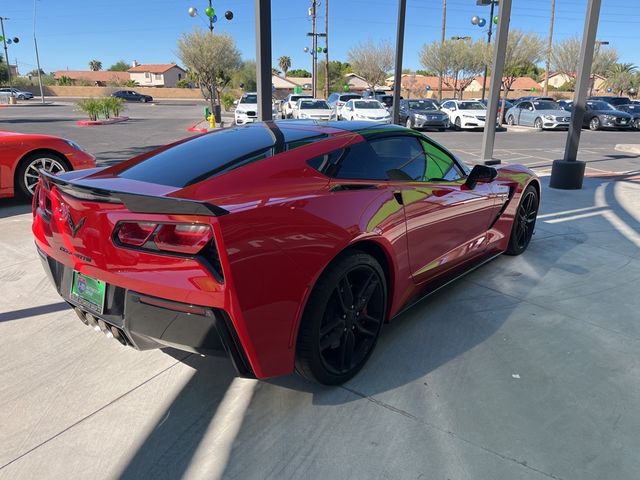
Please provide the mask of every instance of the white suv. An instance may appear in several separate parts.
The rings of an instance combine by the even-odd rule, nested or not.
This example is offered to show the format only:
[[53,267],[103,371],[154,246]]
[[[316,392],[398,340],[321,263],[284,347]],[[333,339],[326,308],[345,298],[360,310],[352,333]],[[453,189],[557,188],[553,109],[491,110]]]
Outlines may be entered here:
[[[257,122],[257,114],[258,110],[257,99],[257,93],[253,92],[249,92],[242,95],[236,106],[234,114],[235,125],[243,125],[249,123]],[[275,118],[277,113],[276,105],[272,103],[272,118]]]

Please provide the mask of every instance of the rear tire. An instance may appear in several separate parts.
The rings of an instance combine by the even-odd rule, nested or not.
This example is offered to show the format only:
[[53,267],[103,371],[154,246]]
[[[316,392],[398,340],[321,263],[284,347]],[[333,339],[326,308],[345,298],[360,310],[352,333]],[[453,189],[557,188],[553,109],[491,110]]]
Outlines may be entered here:
[[302,318],[297,342],[295,367],[297,372],[309,380],[328,385],[342,384],[357,374],[367,361],[373,351],[386,316],[387,298],[387,288],[384,273],[379,263],[371,256],[359,250],[349,250],[340,255],[323,273],[311,293]]
[[514,220],[508,246],[505,253],[514,256],[522,254],[528,247],[534,231],[539,205],[539,200],[537,191],[534,186],[529,185],[523,193]]

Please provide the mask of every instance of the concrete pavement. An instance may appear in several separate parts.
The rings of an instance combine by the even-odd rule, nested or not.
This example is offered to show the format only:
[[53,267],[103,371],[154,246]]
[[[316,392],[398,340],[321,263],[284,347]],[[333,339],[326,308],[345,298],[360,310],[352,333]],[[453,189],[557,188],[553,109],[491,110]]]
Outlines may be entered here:
[[544,188],[542,208],[533,242],[524,256],[499,258],[426,300],[383,329],[382,338],[366,369],[344,387],[328,388],[312,385],[294,376],[262,382],[234,378],[229,362],[175,351],[139,352],[125,348],[84,326],[58,297],[44,275],[31,240],[29,206],[13,200],[0,203],[0,479],[137,478],[280,478],[579,479],[637,479],[640,465],[637,447],[640,442],[640,295],[640,163],[633,174],[586,178],[583,191],[561,191]]

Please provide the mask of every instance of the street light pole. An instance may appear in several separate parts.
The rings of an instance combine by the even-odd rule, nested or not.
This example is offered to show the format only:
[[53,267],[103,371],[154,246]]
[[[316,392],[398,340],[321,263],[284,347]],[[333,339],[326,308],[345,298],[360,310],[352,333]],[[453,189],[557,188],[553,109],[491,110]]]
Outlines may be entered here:
[[[491,43],[492,31],[494,12],[495,1],[491,0],[490,15],[489,21],[488,38],[487,43],[489,44]],[[488,70],[488,66],[489,65],[485,64],[483,76],[482,99],[484,102],[486,91],[486,83]]]
[[256,63],[257,75],[258,119],[261,121],[268,121],[272,120],[272,105],[271,101],[272,89],[272,74],[271,59],[272,55],[271,34],[271,0],[255,0],[256,22]]
[[396,40],[395,66],[392,111],[392,122],[395,124],[399,123],[399,109],[402,78],[402,69],[403,53],[404,37],[406,10],[406,0],[399,0],[398,5],[397,35]]
[[4,20],[9,20],[9,18],[4,17],[0,17],[0,26],[2,34],[5,56],[5,61],[7,65],[8,82],[10,89],[12,85],[10,63],[8,53],[6,38],[4,27]]
[[33,26],[33,30],[34,44],[36,57],[38,78],[39,88],[40,89],[41,103],[45,103],[43,91],[43,88],[41,74],[41,70],[39,58],[38,47],[36,37],[36,4],[37,0],[34,0],[34,7]]
[[546,61],[545,70],[545,79],[543,93],[544,97],[548,95],[548,84],[550,72],[550,66],[552,51],[552,45],[554,24],[555,14],[555,0],[551,0],[551,12],[549,32]]
[[[441,39],[441,45],[445,43],[446,25],[447,1],[448,0],[443,0],[443,12],[442,16]],[[440,71],[438,81],[438,101],[442,101],[442,93],[443,75]]]

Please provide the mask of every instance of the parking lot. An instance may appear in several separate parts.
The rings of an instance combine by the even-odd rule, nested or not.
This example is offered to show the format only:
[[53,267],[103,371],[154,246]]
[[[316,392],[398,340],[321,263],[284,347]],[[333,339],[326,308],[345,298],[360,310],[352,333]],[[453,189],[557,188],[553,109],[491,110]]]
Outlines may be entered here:
[[[542,479],[636,479],[640,468],[637,446],[640,442],[640,340],[638,282],[640,278],[640,155],[615,149],[622,144],[640,144],[640,132],[583,132],[580,158],[588,162],[584,188],[576,192],[548,189],[550,163],[562,155],[567,132],[501,131],[496,136],[496,159],[530,166],[543,176],[542,204],[537,229],[529,250],[520,257],[500,257],[422,302],[385,327],[374,355],[361,373],[342,387],[319,387],[294,376],[261,382],[235,378],[229,361],[171,350],[139,352],[119,345],[82,324],[55,291],[44,274],[31,239],[29,204],[15,200],[0,201],[0,479],[31,478],[235,478]],[[55,134],[74,140],[96,156],[100,164],[115,162],[189,135],[186,128],[201,119],[203,102],[163,102],[153,105],[128,105],[126,123],[80,128],[71,102],[0,109],[0,129]],[[471,164],[479,160],[482,132],[449,132],[428,134]]]

